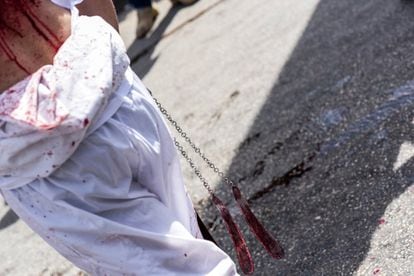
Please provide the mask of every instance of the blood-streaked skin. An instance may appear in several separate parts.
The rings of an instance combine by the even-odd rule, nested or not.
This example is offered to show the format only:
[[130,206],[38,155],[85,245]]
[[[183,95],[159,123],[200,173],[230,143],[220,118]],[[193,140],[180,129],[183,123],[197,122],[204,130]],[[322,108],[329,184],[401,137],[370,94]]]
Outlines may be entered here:
[[44,65],[53,63],[53,58],[59,48],[70,34],[70,12],[54,4],[49,0],[0,0],[0,94],[7,88],[20,81]]

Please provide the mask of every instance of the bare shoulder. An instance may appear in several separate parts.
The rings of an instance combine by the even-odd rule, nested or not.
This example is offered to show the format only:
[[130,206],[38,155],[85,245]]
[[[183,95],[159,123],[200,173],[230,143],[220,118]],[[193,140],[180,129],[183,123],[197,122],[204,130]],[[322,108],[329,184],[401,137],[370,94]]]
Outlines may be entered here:
[[[6,0],[0,0],[0,93],[9,87],[20,81],[46,64],[51,64],[55,55],[59,48],[69,36],[71,32],[71,16],[70,11],[56,5],[49,0],[18,0],[14,1]],[[85,0],[77,6],[81,14],[91,16],[97,15],[103,18],[116,29],[118,28],[115,10],[111,0]]]
[[71,16],[69,11],[54,4],[49,0],[26,0],[18,1],[0,0],[0,92],[16,83],[46,64],[50,64],[57,51],[70,34],[71,20]]
[[77,6],[81,14],[91,16],[100,16],[104,19],[110,24],[117,30],[118,30],[118,23],[114,6],[112,0],[85,0]]

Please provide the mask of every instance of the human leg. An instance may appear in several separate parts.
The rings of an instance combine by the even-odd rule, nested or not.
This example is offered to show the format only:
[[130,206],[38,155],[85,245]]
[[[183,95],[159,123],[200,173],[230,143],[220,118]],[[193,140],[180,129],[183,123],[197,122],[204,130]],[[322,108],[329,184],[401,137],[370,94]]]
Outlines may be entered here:
[[179,4],[185,5],[189,5],[194,3],[198,0],[172,0],[170,1],[174,4],[180,3]]
[[158,14],[158,11],[154,8],[152,6],[151,0],[129,0],[130,4],[134,6],[137,10],[138,18],[138,23],[136,33],[136,37],[139,38],[143,38],[151,29],[155,21]]
[[141,9],[151,7],[151,0],[129,0],[130,4],[136,8],[137,9]]

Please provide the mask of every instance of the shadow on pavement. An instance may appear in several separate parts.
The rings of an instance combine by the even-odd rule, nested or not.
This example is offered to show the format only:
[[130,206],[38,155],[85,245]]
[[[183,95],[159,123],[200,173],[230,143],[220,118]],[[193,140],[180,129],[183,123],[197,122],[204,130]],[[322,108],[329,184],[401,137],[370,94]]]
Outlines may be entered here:
[[[413,78],[414,62],[414,6],[404,1],[339,1],[321,0],[311,20],[274,86],[266,102],[254,122],[245,141],[239,148],[229,170],[229,176],[243,174],[238,180],[256,212],[282,243],[287,253],[283,261],[272,261],[243,226],[255,260],[257,275],[351,275],[367,255],[373,233],[383,222],[382,217],[387,206],[414,182],[413,159],[409,160],[398,169],[394,169],[401,145],[405,142],[414,142],[414,83],[410,82]],[[207,203],[207,211],[202,217],[209,217],[210,225],[218,225],[212,232],[218,234],[225,232],[223,224],[214,223],[217,211]],[[217,240],[227,252],[233,252],[230,238]],[[227,187],[219,187],[217,192],[229,194]]]
[[[185,6],[178,4],[171,7],[167,14],[162,20],[155,30],[151,34],[150,36],[141,39],[135,40],[131,46],[127,49],[127,53],[131,60],[131,67],[140,78],[143,78],[151,69],[157,60],[157,58],[153,59],[150,57],[159,41],[166,36],[165,32],[168,27],[171,23],[181,8]],[[135,8],[130,5],[125,5],[129,2],[126,0],[117,0],[113,2],[116,9],[119,23],[127,17],[125,16]],[[139,60],[143,62],[139,67],[133,64]]]
[[19,218],[10,208],[5,215],[0,219],[0,230],[2,230],[10,226],[19,220]]
[[177,4],[173,5],[157,27],[149,37],[143,39],[137,40],[128,48],[127,53],[131,60],[131,66],[134,72],[142,79],[152,68],[152,67],[157,61],[158,57],[153,58],[152,55],[157,44],[163,39],[173,34],[184,26],[188,24],[209,11],[221,3],[221,1],[214,2],[209,6],[203,9],[185,21],[166,32],[167,29],[177,14],[182,10],[198,4],[199,0],[194,3],[189,5]]
[[[157,60],[157,57],[152,59],[152,54],[155,49],[155,47],[164,36],[167,28],[173,20],[183,6],[175,5],[171,7],[171,8],[158,26],[150,36],[146,38],[138,40],[135,40],[133,44],[128,48],[127,53],[131,60],[131,66],[135,73],[142,79],[151,69]],[[140,61],[139,67],[137,64],[138,58]]]

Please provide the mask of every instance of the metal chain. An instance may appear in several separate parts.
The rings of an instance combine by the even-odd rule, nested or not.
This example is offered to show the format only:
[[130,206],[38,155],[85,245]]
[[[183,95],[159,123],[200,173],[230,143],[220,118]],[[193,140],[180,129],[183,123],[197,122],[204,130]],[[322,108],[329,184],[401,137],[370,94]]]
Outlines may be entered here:
[[[205,161],[209,168],[210,168],[222,179],[223,179],[226,184],[230,186],[234,186],[234,183],[227,177],[224,174],[211,160],[207,158],[203,152],[195,144],[182,129],[155,97],[153,95],[153,98],[160,111],[173,126],[180,135],[190,146],[194,151],[197,154],[201,157],[203,161]],[[210,194],[214,193],[211,187],[206,180],[202,175],[200,171],[195,165],[192,159],[188,155],[181,144],[174,138],[174,142],[178,150],[184,158],[189,164],[192,169],[202,182],[203,185],[207,190]]]

